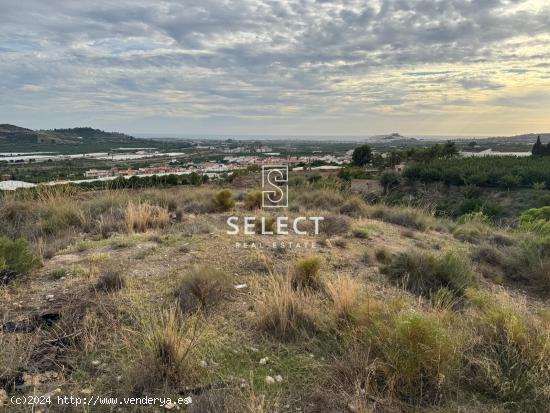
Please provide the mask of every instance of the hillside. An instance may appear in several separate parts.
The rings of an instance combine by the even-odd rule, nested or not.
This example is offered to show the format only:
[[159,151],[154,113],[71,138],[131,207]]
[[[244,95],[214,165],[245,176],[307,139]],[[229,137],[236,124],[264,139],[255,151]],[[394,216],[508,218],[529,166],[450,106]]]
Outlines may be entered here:
[[89,143],[100,143],[104,142],[115,143],[133,143],[137,138],[116,132],[106,132],[101,130],[88,127],[81,127],[65,129],[43,130],[33,130],[9,124],[2,124],[0,127],[0,142],[16,144],[28,143],[39,144],[57,144],[61,145],[65,144],[78,145]]
[[[0,198],[1,235],[29,240],[30,244],[1,240],[6,256],[1,300],[0,359],[0,389],[6,396],[37,395],[74,395],[78,397],[192,397],[192,404],[181,409],[187,412],[361,412],[547,412],[550,374],[548,299],[550,295],[548,240],[535,232],[496,227],[472,216],[465,223],[435,217],[423,210],[368,204],[326,181],[292,187],[289,215],[325,216],[319,235],[231,235],[226,232],[227,216],[275,216],[273,212],[256,209],[254,188],[231,188],[230,196],[217,185],[130,191],[77,192],[61,188]],[[315,250],[289,245],[316,242]],[[147,406],[132,406],[135,412],[156,411]],[[113,406],[102,405],[90,411],[112,411]]]

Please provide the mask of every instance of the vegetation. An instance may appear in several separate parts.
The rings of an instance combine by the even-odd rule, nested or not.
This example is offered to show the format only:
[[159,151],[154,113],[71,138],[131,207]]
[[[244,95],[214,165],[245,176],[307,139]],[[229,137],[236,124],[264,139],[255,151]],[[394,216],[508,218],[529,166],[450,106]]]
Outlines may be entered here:
[[401,253],[393,257],[388,265],[383,268],[383,272],[391,278],[411,291],[418,294],[429,296],[435,293],[442,288],[447,288],[455,294],[459,296],[463,294],[466,288],[473,286],[477,283],[475,277],[470,265],[466,260],[451,252],[440,255],[434,255],[414,250]]
[[475,185],[483,187],[492,187],[508,189],[512,188],[527,187],[531,188],[536,183],[545,183],[546,188],[550,188],[550,159],[546,157],[534,158],[504,157],[492,157],[490,158],[471,158],[440,160],[435,160],[425,163],[411,163],[405,170],[403,176],[412,181],[431,182],[440,181],[450,185]]
[[[550,244],[547,231],[548,212],[544,204],[516,212],[513,224],[503,224],[481,211],[467,212],[453,218],[435,216],[430,208],[373,203],[384,196],[366,201],[339,178],[305,174],[292,185],[290,216],[324,216],[319,236],[271,235],[229,236],[225,230],[226,209],[241,219],[258,207],[257,195],[246,196],[241,181],[254,177],[243,175],[224,189],[213,183],[201,186],[84,191],[73,187],[43,188],[0,196],[0,257],[2,268],[17,268],[28,275],[0,287],[0,388],[10,395],[44,394],[59,386],[65,394],[80,394],[83,390],[114,397],[192,394],[193,402],[188,411],[368,411],[441,412],[445,411],[538,412],[549,406],[550,356],[548,298],[550,294]],[[470,199],[486,196],[486,190],[476,186],[463,186]],[[402,184],[392,189],[388,197],[401,192]],[[307,241],[316,241],[315,250],[304,246]],[[150,407],[136,407],[135,411],[150,411]]]
[[361,167],[366,165],[370,163],[372,159],[372,151],[369,145],[363,145],[354,149],[352,156],[352,161],[353,165]]

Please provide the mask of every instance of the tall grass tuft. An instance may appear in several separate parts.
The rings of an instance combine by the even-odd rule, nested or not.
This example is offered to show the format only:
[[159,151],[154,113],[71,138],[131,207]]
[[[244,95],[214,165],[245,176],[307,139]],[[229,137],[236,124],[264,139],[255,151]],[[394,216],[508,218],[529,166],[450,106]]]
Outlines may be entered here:
[[169,216],[168,211],[164,208],[157,206],[149,205],[151,204],[130,201],[127,206],[125,215],[127,232],[130,234],[137,232],[145,232],[149,229],[154,228],[159,228],[165,226],[169,221]]
[[289,277],[271,277],[268,281],[265,289],[257,301],[257,314],[259,327],[264,331],[280,339],[292,339],[316,330],[316,324],[318,317],[317,310],[314,302],[315,298],[301,289],[296,289],[292,287]]
[[310,288],[317,289],[321,287],[322,283],[320,272],[322,261],[319,256],[309,256],[300,260],[295,264],[294,271],[292,274],[292,284],[294,288]]

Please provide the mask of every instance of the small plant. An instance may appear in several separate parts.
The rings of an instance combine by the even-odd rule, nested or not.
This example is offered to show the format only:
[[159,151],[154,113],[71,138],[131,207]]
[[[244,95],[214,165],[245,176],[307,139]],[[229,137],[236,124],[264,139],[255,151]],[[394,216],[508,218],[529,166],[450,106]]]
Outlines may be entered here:
[[180,308],[184,313],[195,312],[199,310],[207,310],[231,293],[232,287],[229,279],[226,274],[217,270],[206,267],[197,267],[186,275],[175,293]]
[[102,274],[99,278],[96,284],[96,289],[99,291],[108,292],[112,292],[117,291],[121,289],[125,286],[126,282],[125,278],[121,272],[115,271],[109,271]]
[[321,258],[318,256],[311,256],[302,259],[296,263],[292,278],[292,284],[294,288],[319,288],[321,285],[321,278],[319,273],[321,266]]
[[254,191],[247,194],[244,202],[245,206],[245,208],[249,210],[253,210],[258,209],[262,207],[262,199],[263,195],[261,191]]
[[57,280],[61,279],[67,276],[68,275],[68,271],[65,269],[56,269],[58,270],[53,270],[48,273],[48,276],[50,279]]
[[228,189],[224,189],[215,194],[213,199],[213,203],[216,210],[221,212],[228,211],[234,208],[235,205],[235,201],[233,197],[232,192]]

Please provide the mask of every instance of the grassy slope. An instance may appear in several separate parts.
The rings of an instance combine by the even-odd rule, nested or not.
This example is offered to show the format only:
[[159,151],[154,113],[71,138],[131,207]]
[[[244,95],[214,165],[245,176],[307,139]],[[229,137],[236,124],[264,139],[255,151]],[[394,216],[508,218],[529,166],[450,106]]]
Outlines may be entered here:
[[[523,403],[522,396],[468,386],[463,379],[470,374],[464,366],[444,366],[446,374],[435,372],[428,366],[443,356],[451,359],[450,363],[463,364],[462,353],[475,344],[473,333],[486,302],[503,302],[518,312],[521,323],[548,323],[533,314],[548,311],[541,299],[531,296],[527,306],[525,293],[506,289],[482,278],[479,289],[487,298],[476,293],[457,309],[435,308],[428,299],[413,295],[380,273],[382,250],[388,255],[415,249],[436,254],[451,250],[465,257],[476,246],[458,241],[445,228],[452,224],[427,217],[428,229],[418,231],[385,222],[391,214],[376,213],[361,204],[360,217],[349,218],[350,228],[343,235],[323,235],[316,253],[322,259],[321,274],[324,284],[346,276],[361,293],[352,302],[351,316],[340,320],[335,311],[334,297],[324,291],[305,292],[316,326],[302,329],[291,339],[279,337],[260,323],[260,305],[274,293],[271,276],[281,278],[292,272],[294,262],[312,253],[307,250],[278,251],[234,248],[235,237],[225,234],[224,213],[183,213],[183,220],[144,233],[126,234],[123,226],[111,237],[65,232],[55,237],[66,237],[66,246],[45,260],[42,269],[0,290],[2,304],[0,312],[2,320],[26,322],[46,313],[62,313],[62,321],[33,333],[0,333],[4,377],[23,368],[27,384],[19,392],[42,394],[61,388],[61,394],[127,396],[131,394],[170,395],[195,393],[194,411],[293,411],[297,408],[308,411],[452,411],[458,407],[472,411],[513,411],[523,405],[526,411],[537,411],[538,407]],[[175,289],[196,265],[218,269],[228,276],[232,284],[247,284],[247,288],[235,291],[205,311],[181,317],[181,323],[196,325],[202,334],[178,372],[156,371],[160,363],[154,345],[155,326],[162,325],[163,337],[174,333],[162,317],[173,306]],[[137,193],[100,195],[106,205],[125,205],[128,197],[145,199],[177,211],[197,199],[208,199],[208,189],[181,188]],[[119,291],[108,293],[93,290],[99,276],[109,270],[122,270],[127,284]],[[437,355],[429,355],[434,346],[401,334],[406,325],[416,326],[414,330],[445,343],[450,339],[465,345],[436,348]],[[87,212],[97,195],[79,194],[76,205]],[[316,211],[312,200],[307,214],[338,214],[339,199],[330,212]],[[266,384],[266,376],[282,375],[282,383]],[[386,364],[373,368],[370,352]],[[441,335],[423,324],[423,319],[441,329]],[[99,215],[83,217],[93,228]],[[251,236],[254,241],[272,240],[273,236]],[[418,386],[424,386],[428,396],[417,396]],[[237,215],[250,214],[237,203]],[[547,363],[548,354],[539,353],[541,363]],[[190,331],[177,335],[185,343]],[[285,237],[286,241],[301,241],[294,235]],[[529,338],[527,326],[520,326],[524,335]],[[414,353],[398,353],[402,347]],[[392,331],[381,329],[385,323]]]

